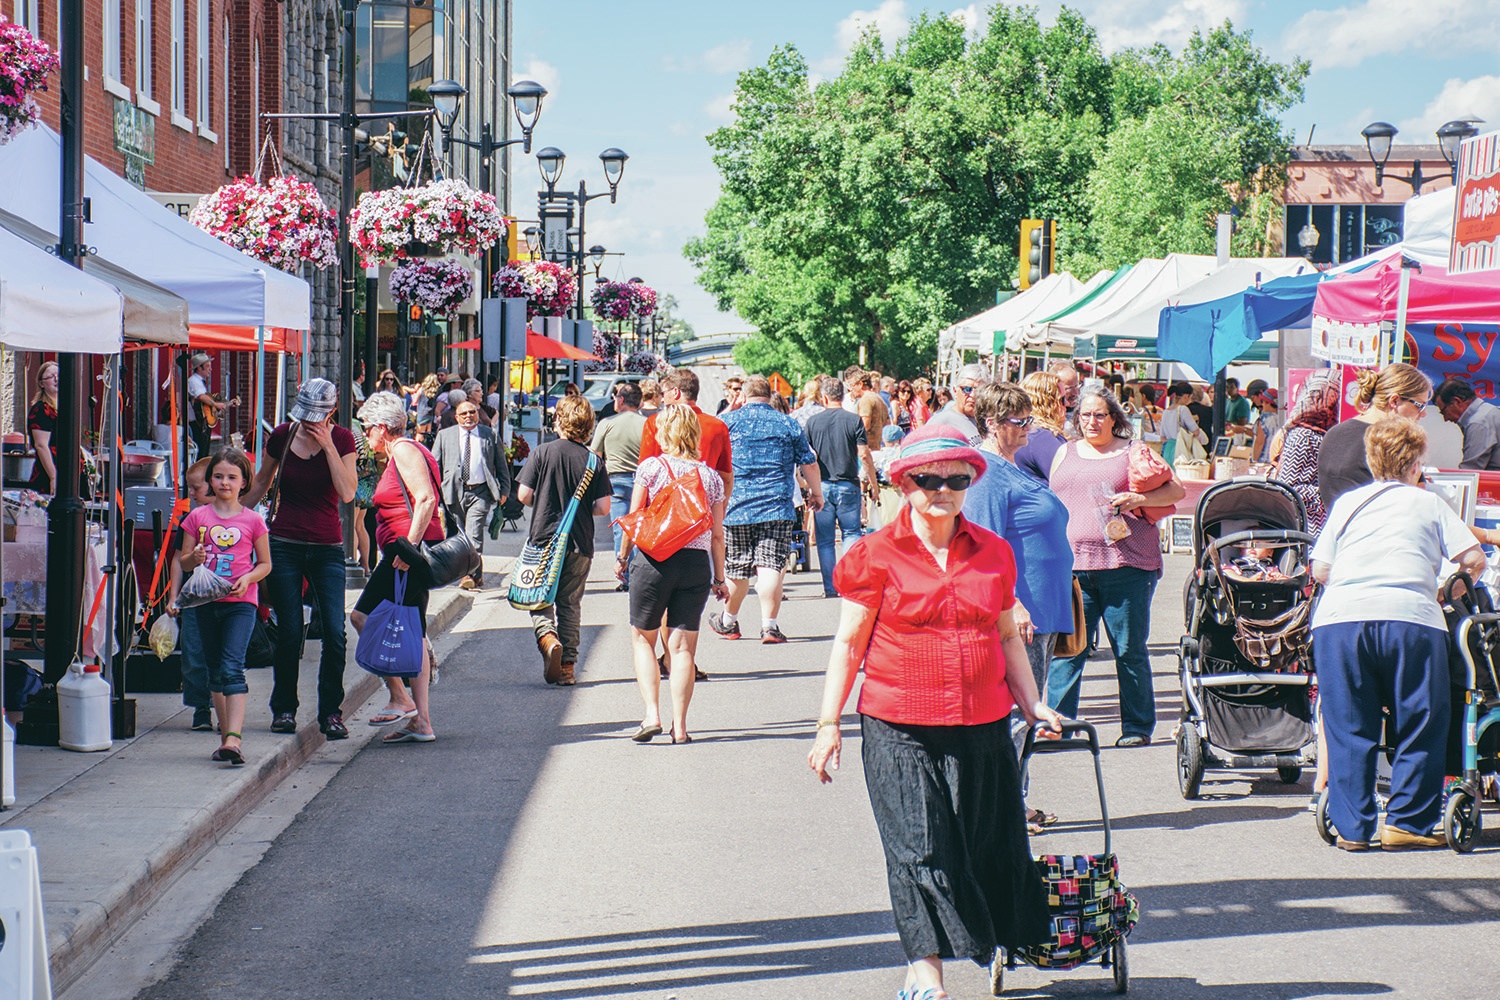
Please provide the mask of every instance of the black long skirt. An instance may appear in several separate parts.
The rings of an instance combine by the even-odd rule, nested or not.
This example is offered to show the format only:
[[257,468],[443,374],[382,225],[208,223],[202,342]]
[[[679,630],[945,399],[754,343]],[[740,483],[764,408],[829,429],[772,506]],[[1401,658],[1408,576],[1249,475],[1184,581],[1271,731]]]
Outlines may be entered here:
[[907,959],[968,957],[987,965],[999,944],[1011,948],[1051,940],[1045,884],[1030,854],[1016,757],[1006,720],[975,726],[933,727],[896,725],[862,715],[862,755],[868,791],[886,857],[889,888],[896,925]]

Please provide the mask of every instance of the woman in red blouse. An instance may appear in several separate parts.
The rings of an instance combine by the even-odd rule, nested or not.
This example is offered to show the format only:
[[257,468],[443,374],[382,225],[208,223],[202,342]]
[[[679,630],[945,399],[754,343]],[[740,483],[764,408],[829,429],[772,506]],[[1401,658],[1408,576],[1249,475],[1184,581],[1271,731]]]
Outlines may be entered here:
[[900,1000],[943,999],[942,959],[964,957],[988,965],[998,948],[1044,942],[1051,937],[1043,882],[1030,856],[1016,757],[1006,719],[1015,704],[1029,721],[1058,731],[1063,720],[1041,701],[1012,614],[1017,567],[1008,543],[960,515],[966,490],[986,469],[985,460],[953,429],[931,424],[906,437],[889,473],[908,501],[895,521],[859,541],[840,561],[833,581],[843,600],[840,625],[833,644],[810,767],[824,783],[840,765],[842,711],[861,666],[866,674],[858,704],[867,787],[884,847],[894,916],[909,964]]

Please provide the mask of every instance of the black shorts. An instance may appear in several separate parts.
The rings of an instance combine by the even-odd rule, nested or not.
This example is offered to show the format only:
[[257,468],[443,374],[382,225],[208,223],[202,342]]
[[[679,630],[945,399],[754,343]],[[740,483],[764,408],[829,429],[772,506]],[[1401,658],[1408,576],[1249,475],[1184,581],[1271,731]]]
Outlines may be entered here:
[[707,550],[684,548],[660,562],[651,559],[637,548],[630,569],[629,601],[631,625],[644,631],[660,628],[665,614],[668,628],[697,632],[710,591],[711,563]]
[[[356,604],[354,610],[368,616],[383,600],[396,601],[395,591],[396,571],[392,563],[397,554],[396,549],[406,547],[393,544],[385,549],[380,562],[373,571]],[[404,604],[420,608],[424,636],[426,631],[430,588],[425,564],[413,563],[405,575]]]

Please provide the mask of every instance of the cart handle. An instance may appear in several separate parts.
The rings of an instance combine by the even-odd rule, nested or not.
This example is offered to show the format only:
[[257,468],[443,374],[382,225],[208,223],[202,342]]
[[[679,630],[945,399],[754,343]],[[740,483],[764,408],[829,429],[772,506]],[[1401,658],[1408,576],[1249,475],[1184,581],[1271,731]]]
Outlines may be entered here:
[[[1101,747],[1096,728],[1084,720],[1064,720],[1060,730],[1063,739],[1053,742],[1038,743],[1036,739],[1036,726],[1029,727],[1022,750],[1020,762],[1022,781],[1024,785],[1031,757],[1040,754],[1071,752],[1086,750],[1092,754],[1100,805],[1101,819],[1104,836],[1104,855],[1111,854],[1111,830],[1101,764]],[[1086,740],[1069,739],[1070,734],[1082,734]]]

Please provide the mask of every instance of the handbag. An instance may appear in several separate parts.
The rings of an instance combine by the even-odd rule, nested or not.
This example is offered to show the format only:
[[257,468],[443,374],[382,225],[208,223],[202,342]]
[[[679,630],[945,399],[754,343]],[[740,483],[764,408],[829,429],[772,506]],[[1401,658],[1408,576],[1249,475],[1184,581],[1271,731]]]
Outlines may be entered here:
[[382,677],[415,677],[421,673],[424,649],[421,608],[404,604],[407,578],[406,572],[396,571],[393,588],[395,601],[383,600],[368,616],[357,643],[355,654],[356,663],[363,669]]
[[278,639],[278,625],[269,619],[263,621],[257,613],[246,650],[244,665],[246,669],[251,669],[269,667],[274,665],[276,647]]
[[557,527],[551,537],[541,544],[526,541],[512,569],[508,600],[516,610],[535,611],[553,605],[568,549],[571,529],[583,498],[587,493],[597,467],[597,455],[590,450],[586,471],[564,511]]
[[1059,635],[1055,642],[1053,656],[1060,658],[1070,658],[1085,652],[1087,648],[1087,631],[1081,586],[1075,575],[1072,582],[1072,608],[1073,628],[1071,634]]
[[[428,586],[433,589],[454,583],[466,577],[475,576],[482,572],[482,555],[462,529],[439,542],[421,542],[417,547],[427,568]],[[463,521],[449,509],[439,484],[434,484],[439,508],[453,524],[462,525]],[[413,510],[411,497],[398,467],[395,476],[410,514]]]
[[671,465],[663,459],[658,459],[671,477],[646,506],[617,518],[614,522],[648,558],[658,562],[666,559],[712,527],[712,513],[698,467],[693,466],[681,475],[673,475]]
[[[1143,444],[1131,444],[1128,457],[1128,481],[1131,492],[1144,494],[1163,486],[1174,479],[1172,468],[1151,449]],[[1150,523],[1155,524],[1176,512],[1176,505],[1144,506],[1131,511]]]

